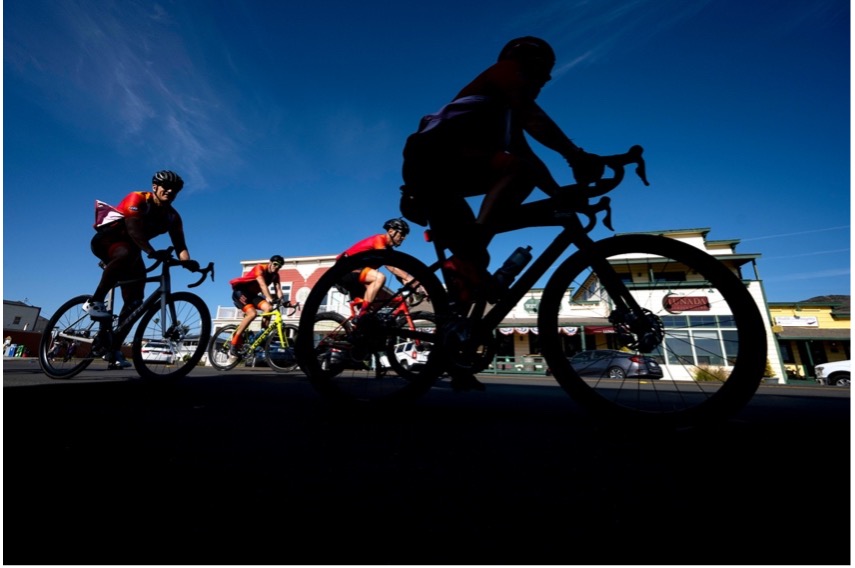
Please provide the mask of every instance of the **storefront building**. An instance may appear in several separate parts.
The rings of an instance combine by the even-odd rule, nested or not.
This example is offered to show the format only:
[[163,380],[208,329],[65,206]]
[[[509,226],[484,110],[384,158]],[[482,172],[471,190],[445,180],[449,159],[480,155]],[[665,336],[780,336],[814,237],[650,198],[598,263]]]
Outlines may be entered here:
[[798,380],[815,379],[814,368],[817,364],[850,359],[851,339],[850,300],[849,296],[824,296],[800,302],[776,302],[768,304],[773,323],[772,330],[778,343],[788,378]]

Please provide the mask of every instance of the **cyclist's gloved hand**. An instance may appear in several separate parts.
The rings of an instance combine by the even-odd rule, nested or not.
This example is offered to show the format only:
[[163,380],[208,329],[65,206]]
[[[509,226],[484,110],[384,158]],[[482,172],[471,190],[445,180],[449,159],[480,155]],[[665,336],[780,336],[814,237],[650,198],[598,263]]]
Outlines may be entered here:
[[601,156],[581,150],[567,157],[568,163],[573,170],[574,177],[579,184],[587,185],[602,178],[605,168],[605,164]]
[[168,250],[155,250],[147,254],[148,258],[160,261],[166,261],[172,258],[172,253]]
[[182,261],[183,267],[192,272],[198,272],[200,268],[200,264],[196,261],[191,259],[191,260]]

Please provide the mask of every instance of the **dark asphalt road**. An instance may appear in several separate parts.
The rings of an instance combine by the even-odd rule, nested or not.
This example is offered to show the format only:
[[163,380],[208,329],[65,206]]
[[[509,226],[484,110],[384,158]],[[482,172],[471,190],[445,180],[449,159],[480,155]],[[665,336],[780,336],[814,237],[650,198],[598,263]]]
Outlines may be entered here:
[[391,416],[342,416],[331,413],[301,376],[276,375],[264,369],[243,369],[226,375],[202,368],[169,390],[153,389],[127,372],[88,371],[81,379],[45,384],[38,372],[4,364],[4,564],[850,564],[850,404],[847,392],[812,387],[764,387],[741,415],[713,428],[662,433],[616,430],[591,419],[550,380],[490,383],[486,393],[455,393],[442,383],[407,412]]

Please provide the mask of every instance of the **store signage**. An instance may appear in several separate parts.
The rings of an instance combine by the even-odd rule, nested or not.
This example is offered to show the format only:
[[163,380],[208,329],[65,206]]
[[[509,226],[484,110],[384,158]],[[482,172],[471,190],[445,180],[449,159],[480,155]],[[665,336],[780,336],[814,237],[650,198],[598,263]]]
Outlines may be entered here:
[[529,298],[523,305],[524,310],[529,313],[534,314],[538,314],[539,304],[539,300],[534,298]]
[[709,299],[705,296],[686,296],[668,295],[663,300],[663,306],[669,313],[680,313],[686,311],[710,311]]
[[777,325],[782,326],[812,327],[819,327],[817,317],[813,316],[804,317],[798,316],[782,316],[774,318]]

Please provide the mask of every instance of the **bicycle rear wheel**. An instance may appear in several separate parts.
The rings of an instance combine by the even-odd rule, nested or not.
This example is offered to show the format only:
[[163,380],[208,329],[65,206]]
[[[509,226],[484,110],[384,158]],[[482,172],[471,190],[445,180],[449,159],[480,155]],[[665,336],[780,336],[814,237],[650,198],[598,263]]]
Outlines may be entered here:
[[[211,332],[211,316],[205,303],[197,296],[189,292],[181,291],[170,295],[166,303],[165,320],[162,315],[159,302],[142,316],[135,334],[132,350],[135,368],[142,378],[154,381],[173,381],[184,377],[197,365],[208,346]],[[149,354],[144,346],[150,342],[166,345],[166,353]]]
[[39,342],[39,362],[44,374],[53,379],[68,379],[76,375],[88,367],[94,359],[91,353],[92,340],[98,332],[99,324],[93,321],[83,307],[90,297],[83,295],[71,299],[61,306],[48,322]]
[[215,369],[222,371],[226,371],[235,368],[242,359],[241,357],[234,357],[230,356],[231,339],[237,329],[237,325],[227,325],[217,330],[212,336],[207,347],[208,360]]
[[286,345],[281,343],[278,331],[274,330],[265,341],[265,357],[268,364],[274,371],[281,373],[289,372],[297,368],[297,362],[294,350],[294,343],[296,339],[298,329],[297,326],[282,324],[282,332],[285,337]]
[[[624,235],[598,241],[590,251],[576,253],[562,263],[547,283],[539,310],[539,330],[543,352],[556,380],[572,397],[592,411],[613,418],[660,425],[686,426],[733,415],[751,399],[764,374],[767,352],[765,327],[757,305],[743,281],[724,264],[697,248],[670,238],[651,235]],[[606,259],[644,312],[643,319],[650,323],[660,341],[651,349],[636,343],[639,337],[613,319],[620,301],[610,297],[590,259]],[[633,352],[638,365],[626,373],[609,360],[620,355],[607,349]],[[590,353],[575,355],[580,348]]]
[[[400,284],[388,267],[396,267],[412,275],[424,288],[430,300],[424,307],[445,314],[448,305],[446,293],[436,276],[420,261],[404,253],[388,250],[367,252],[341,259],[324,274],[313,287],[303,306],[296,343],[299,364],[319,393],[330,401],[378,406],[391,405],[415,400],[428,391],[441,371],[441,359],[437,349],[432,349],[424,366],[399,373],[384,372],[383,359],[388,349],[406,339],[431,339],[427,331],[402,326],[399,319],[391,314],[396,304],[403,300],[401,293],[408,294],[410,289]],[[384,289],[368,313],[354,320],[350,316],[349,298],[339,288],[342,279],[351,272],[360,270],[366,266],[376,267],[386,278]]]

